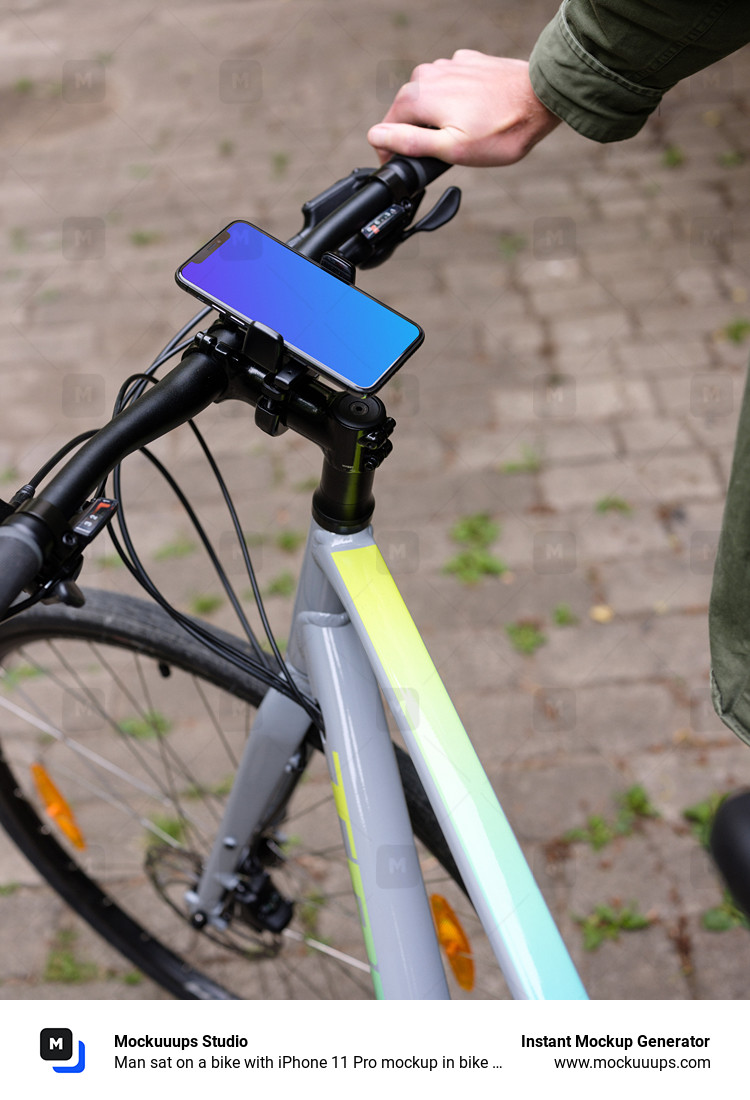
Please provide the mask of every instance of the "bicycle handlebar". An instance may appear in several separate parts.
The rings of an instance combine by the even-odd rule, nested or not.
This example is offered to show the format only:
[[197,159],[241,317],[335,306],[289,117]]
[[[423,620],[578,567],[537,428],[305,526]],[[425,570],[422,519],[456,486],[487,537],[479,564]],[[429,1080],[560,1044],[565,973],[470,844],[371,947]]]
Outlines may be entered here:
[[389,203],[417,195],[451,166],[435,158],[414,158],[395,156],[367,178],[356,193],[314,227],[292,238],[294,248],[303,255],[316,260],[320,259],[324,253],[335,249],[385,208]]
[[393,178],[394,174],[400,178],[406,187],[406,193],[413,195],[425,188],[451,167],[450,163],[431,157],[410,157],[403,155],[395,155],[374,173],[378,178],[386,179],[390,182]]
[[44,489],[42,498],[68,518],[123,458],[191,419],[221,396],[227,385],[227,376],[219,365],[206,356],[193,353],[187,356],[159,382],[145,392],[131,405],[119,413],[81,448]]
[[[230,378],[218,359],[200,350],[188,350],[179,365],[110,421],[74,454],[38,495],[8,517],[0,527],[0,621],[21,592],[36,580],[55,544],[84,502],[123,458],[189,420],[226,393]],[[295,249],[310,258],[319,259],[327,251],[334,250],[391,202],[415,196],[450,166],[432,158],[395,157],[365,179],[361,187],[321,222],[293,238]],[[254,403],[262,388],[262,378],[249,379],[243,399]],[[238,344],[229,334],[229,344]]]
[[4,616],[21,591],[31,584],[40,572],[57,539],[65,536],[68,522],[81,508],[85,500],[123,458],[190,419],[220,397],[227,387],[227,376],[218,364],[207,356],[194,354],[187,357],[163,379],[115,417],[84,445],[38,495],[7,518],[0,528],[0,620]]

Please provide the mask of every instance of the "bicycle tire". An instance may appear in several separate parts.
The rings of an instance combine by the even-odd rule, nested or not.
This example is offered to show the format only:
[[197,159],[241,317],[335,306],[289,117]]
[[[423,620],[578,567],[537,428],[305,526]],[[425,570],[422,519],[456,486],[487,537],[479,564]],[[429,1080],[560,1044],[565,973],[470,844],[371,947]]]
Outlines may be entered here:
[[[325,763],[320,752],[311,753],[318,770],[296,786],[282,835],[273,837],[279,867],[270,871],[274,884],[295,902],[295,920],[281,935],[259,932],[235,918],[225,933],[193,929],[180,902],[200,862],[199,839],[218,819],[227,778],[233,772],[250,716],[267,689],[194,641],[154,604],[116,593],[88,589],[83,609],[39,605],[0,626],[2,733],[0,740],[0,823],[55,891],[91,926],[132,963],[171,994],[181,998],[364,997],[372,995],[356,905],[352,895]],[[472,915],[448,849],[412,763],[399,746],[395,747],[415,835],[426,848],[427,877],[439,880],[438,890]],[[27,768],[40,762],[90,843],[79,851],[48,814]],[[207,725],[201,725],[194,705],[203,703]],[[305,825],[314,825],[317,834],[307,840]],[[238,966],[237,951],[249,962]]]

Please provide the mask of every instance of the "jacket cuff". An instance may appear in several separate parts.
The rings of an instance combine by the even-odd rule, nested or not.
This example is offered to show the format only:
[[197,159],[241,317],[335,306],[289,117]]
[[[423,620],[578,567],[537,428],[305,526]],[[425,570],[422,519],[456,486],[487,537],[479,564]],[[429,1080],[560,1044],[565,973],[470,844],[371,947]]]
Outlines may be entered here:
[[635,84],[600,63],[574,36],[565,14],[569,2],[565,0],[555,17],[542,32],[530,57],[530,78],[535,94],[546,107],[583,136],[599,142],[619,141],[636,135],[660,102],[664,91]]

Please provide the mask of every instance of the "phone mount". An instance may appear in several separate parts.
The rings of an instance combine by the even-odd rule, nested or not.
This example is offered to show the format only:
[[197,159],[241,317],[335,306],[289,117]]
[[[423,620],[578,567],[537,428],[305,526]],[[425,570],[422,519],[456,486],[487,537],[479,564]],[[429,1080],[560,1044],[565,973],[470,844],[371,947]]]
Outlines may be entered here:
[[282,418],[285,403],[291,386],[303,376],[310,373],[304,365],[293,360],[288,354],[284,340],[281,334],[257,322],[252,322],[246,332],[241,353],[266,372],[255,410],[255,421],[258,427],[271,436],[278,436],[287,430]]
[[321,448],[324,459],[320,483],[313,496],[313,516],[324,529],[346,534],[362,530],[369,524],[374,507],[372,488],[374,473],[393,448],[390,437],[395,425],[378,396],[354,393],[334,387],[304,364],[296,361],[280,334],[260,324],[252,324],[243,332],[233,323],[221,318],[206,332],[197,333],[190,348],[222,368],[225,384],[215,401],[239,400],[255,407],[255,422],[266,433],[275,437],[290,429]]
[[[258,322],[252,322],[246,331],[241,354],[267,372],[261,387],[262,392],[256,406],[255,421],[258,427],[272,437],[282,434],[288,429],[283,422],[284,406],[291,387],[302,377],[313,373],[304,365],[296,361],[288,350],[281,334]],[[350,285],[354,285],[356,269],[354,265],[338,253],[326,252],[321,260],[321,266],[329,273]]]

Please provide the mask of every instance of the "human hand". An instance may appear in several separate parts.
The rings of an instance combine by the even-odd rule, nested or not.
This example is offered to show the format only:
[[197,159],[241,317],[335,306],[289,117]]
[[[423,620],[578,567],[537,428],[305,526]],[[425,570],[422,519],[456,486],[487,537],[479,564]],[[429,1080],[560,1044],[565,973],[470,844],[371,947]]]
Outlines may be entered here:
[[367,136],[383,162],[395,153],[412,156],[433,156],[450,163],[474,166],[499,166],[512,164],[524,157],[536,143],[557,126],[560,120],[536,98],[529,79],[527,63],[520,60],[492,57],[473,50],[458,50],[450,60],[443,59],[416,67],[410,81],[400,89],[382,122],[372,127]]

